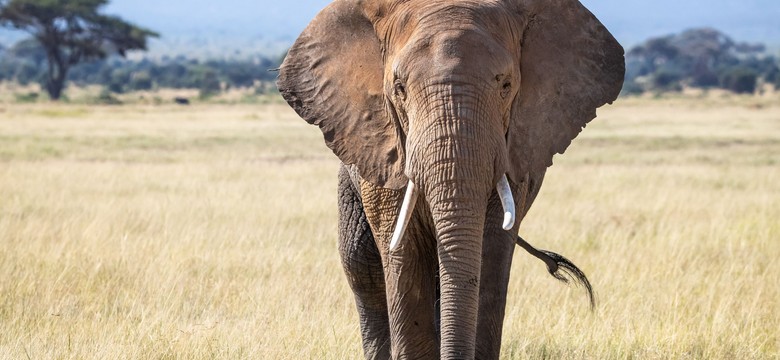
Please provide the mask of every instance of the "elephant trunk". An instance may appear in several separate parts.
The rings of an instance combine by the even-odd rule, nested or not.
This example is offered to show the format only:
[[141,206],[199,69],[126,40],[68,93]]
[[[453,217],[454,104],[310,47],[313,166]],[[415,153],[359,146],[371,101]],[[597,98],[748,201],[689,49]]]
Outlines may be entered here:
[[[439,100],[423,121],[411,121],[408,142],[407,174],[429,206],[435,229],[438,251],[440,284],[441,358],[474,358],[475,350],[482,257],[482,244],[488,199],[506,170],[506,146],[503,129],[492,128],[496,122],[485,118],[486,111],[468,105],[477,101],[452,97]],[[425,129],[414,129],[419,126]]]
[[487,202],[481,188],[442,183],[431,185],[426,195],[434,222],[438,246],[440,286],[441,358],[467,359],[474,358],[475,350],[482,254],[482,244]]

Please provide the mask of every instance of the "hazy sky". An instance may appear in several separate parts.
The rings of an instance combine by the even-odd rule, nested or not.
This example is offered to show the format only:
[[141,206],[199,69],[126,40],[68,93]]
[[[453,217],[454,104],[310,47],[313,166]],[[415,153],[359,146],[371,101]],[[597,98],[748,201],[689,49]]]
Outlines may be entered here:
[[[708,26],[721,29],[738,40],[759,41],[780,44],[780,0],[581,0],[606,25],[621,42],[634,44],[651,36],[663,35],[694,27]],[[266,36],[276,38],[294,38],[315,14],[327,4],[327,0],[120,0],[112,0],[106,11],[126,18],[161,32],[176,34],[201,31],[245,34],[249,36]]]

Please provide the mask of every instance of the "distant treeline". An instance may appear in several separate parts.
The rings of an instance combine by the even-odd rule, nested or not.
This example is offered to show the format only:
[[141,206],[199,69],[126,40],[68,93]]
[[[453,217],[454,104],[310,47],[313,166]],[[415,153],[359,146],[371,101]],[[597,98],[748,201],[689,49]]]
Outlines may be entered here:
[[626,78],[622,93],[627,94],[649,92],[679,91],[685,87],[702,88],[720,88],[739,93],[755,93],[761,85],[770,84],[776,89],[780,89],[780,64],[775,56],[768,53],[764,45],[758,44],[739,43],[714,29],[705,28],[689,30],[679,34],[652,39],[628,51],[626,55]]
[[[185,89],[199,89],[201,96],[210,96],[232,88],[253,88],[259,94],[271,91],[276,88],[272,83],[276,77],[276,72],[270,71],[279,67],[281,58],[270,58],[258,56],[250,59],[236,60],[209,60],[205,61],[180,56],[158,59],[128,60],[116,57],[78,64],[69,71],[67,79],[70,84],[83,86],[88,85],[102,85],[111,92],[118,93],[164,88]],[[7,49],[0,48],[0,81],[12,81],[23,85],[45,82],[48,66],[46,54],[37,42],[30,40],[24,40]]]
[[[694,29],[678,34],[652,39],[627,51],[626,58],[626,76],[623,91],[623,95],[650,92],[679,91],[686,87],[701,88],[722,88],[738,93],[754,93],[767,84],[780,90],[780,62],[760,44],[739,43],[713,29]],[[109,92],[118,93],[165,88],[184,89],[199,89],[201,96],[207,97],[232,88],[251,88],[259,94],[275,91],[274,81],[278,73],[269,70],[278,68],[283,57],[272,58],[257,56],[251,59],[235,60],[198,60],[180,56],[158,59],[128,60],[117,57],[78,64],[69,71],[67,79],[71,85],[103,85]],[[35,40],[24,40],[8,48],[0,48],[0,81],[13,81],[21,84],[44,83],[48,66],[46,54]]]

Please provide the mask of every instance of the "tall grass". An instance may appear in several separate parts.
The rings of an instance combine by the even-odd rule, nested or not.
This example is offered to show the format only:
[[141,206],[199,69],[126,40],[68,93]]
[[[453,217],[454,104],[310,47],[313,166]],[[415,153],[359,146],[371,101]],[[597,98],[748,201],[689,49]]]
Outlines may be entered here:
[[[323,145],[319,131],[300,120],[284,105],[171,107],[161,106],[86,107],[77,105],[0,105],[0,359],[116,359],[178,358],[325,359],[361,358],[358,322],[336,250],[336,160]],[[777,358],[780,351],[780,270],[776,265],[780,248],[780,106],[754,106],[751,100],[710,101],[678,100],[631,100],[600,110],[600,115],[549,171],[541,193],[520,231],[534,245],[564,254],[585,270],[597,291],[598,309],[590,314],[583,289],[563,287],[547,275],[544,265],[518,249],[512,271],[502,353],[504,358],[625,359],[637,358],[746,359]]]

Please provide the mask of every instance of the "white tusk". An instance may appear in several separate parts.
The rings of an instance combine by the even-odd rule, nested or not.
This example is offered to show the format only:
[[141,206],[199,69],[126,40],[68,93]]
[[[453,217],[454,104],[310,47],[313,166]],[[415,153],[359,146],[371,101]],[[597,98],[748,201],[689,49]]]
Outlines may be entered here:
[[504,211],[503,230],[511,230],[514,225],[515,221],[515,205],[513,197],[508,181],[506,174],[504,174],[499,181],[497,185],[497,191],[499,195]]
[[405,195],[395,228],[390,244],[390,250],[394,249],[403,235],[411,217],[416,201],[418,194],[418,192],[413,182],[409,180]]

